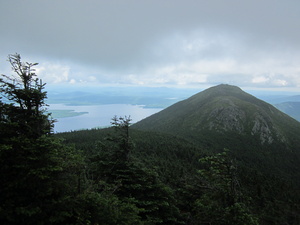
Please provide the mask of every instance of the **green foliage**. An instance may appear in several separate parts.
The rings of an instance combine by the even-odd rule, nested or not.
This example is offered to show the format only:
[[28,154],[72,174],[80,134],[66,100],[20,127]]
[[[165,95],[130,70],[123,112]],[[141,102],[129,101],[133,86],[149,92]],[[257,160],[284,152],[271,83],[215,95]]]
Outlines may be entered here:
[[199,170],[200,175],[202,178],[202,189],[204,190],[200,197],[196,201],[195,207],[196,213],[196,217],[199,221],[225,225],[227,224],[254,225],[258,225],[258,220],[254,215],[250,213],[250,210],[243,201],[243,194],[240,189],[240,183],[237,174],[237,168],[236,164],[229,155],[229,151],[225,149],[223,152],[212,156],[208,156],[200,159],[200,163],[204,164],[204,169]]
[[115,158],[119,161],[118,164],[122,164],[123,162],[127,162],[128,160],[129,155],[132,148],[132,142],[131,144],[129,133],[129,129],[131,118],[126,116],[124,117],[125,118],[121,117],[114,116],[111,123],[115,129],[114,136],[116,137],[111,137],[110,141],[113,141],[116,145],[117,143],[117,149],[115,152]]
[[0,219],[3,223],[16,224],[20,223],[29,224],[44,224],[46,219],[53,221],[53,224],[58,221],[62,221],[72,213],[65,203],[69,203],[70,199],[77,191],[77,174],[81,172],[82,162],[80,155],[73,149],[62,145],[58,140],[51,137],[42,136],[36,139],[22,138],[15,137],[10,139],[10,144],[4,144],[0,145],[0,164],[1,162],[0,177],[1,182],[0,189],[0,200],[1,204],[0,215]]
[[178,208],[175,205],[175,200],[171,189],[160,181],[157,174],[153,170],[145,168],[143,164],[137,162],[134,158],[129,155],[132,151],[134,146],[131,141],[129,134],[128,118],[124,120],[121,118],[120,120],[115,117],[113,121],[114,128],[111,134],[106,137],[101,141],[96,141],[96,150],[89,154],[88,159],[88,173],[89,179],[93,181],[98,192],[102,192],[108,190],[113,193],[125,204],[132,204],[139,210],[138,214],[144,224],[178,224],[180,219]]
[[81,225],[92,224],[115,225],[120,224],[124,225],[131,224],[143,224],[138,214],[140,210],[132,203],[129,200],[128,202],[122,201],[115,195],[109,192],[90,192],[88,191],[78,196],[76,203],[74,207],[74,213],[76,220],[76,224],[83,224]]

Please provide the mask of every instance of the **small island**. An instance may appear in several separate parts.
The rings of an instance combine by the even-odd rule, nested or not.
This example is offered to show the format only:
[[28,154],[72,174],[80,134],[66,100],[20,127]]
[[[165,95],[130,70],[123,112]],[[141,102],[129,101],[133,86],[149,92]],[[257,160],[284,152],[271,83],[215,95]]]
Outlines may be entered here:
[[49,110],[50,114],[51,112],[52,117],[56,119],[60,118],[73,117],[82,115],[87,114],[89,113],[87,112],[75,112],[75,110]]

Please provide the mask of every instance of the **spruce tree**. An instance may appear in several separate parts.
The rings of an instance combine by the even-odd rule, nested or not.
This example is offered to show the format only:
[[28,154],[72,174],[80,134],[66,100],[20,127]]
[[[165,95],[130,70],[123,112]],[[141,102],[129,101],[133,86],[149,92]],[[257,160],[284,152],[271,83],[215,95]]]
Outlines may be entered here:
[[240,186],[240,184],[237,172],[237,165],[234,159],[230,157],[228,149],[224,149],[224,151],[215,155],[204,157],[199,160],[203,167],[204,168],[198,171],[202,179],[201,185],[202,193],[199,198],[195,202],[195,219],[202,222],[199,224],[204,223],[220,225],[228,225],[232,224],[241,225],[258,225],[258,218],[251,213],[250,206],[246,204],[247,197],[243,195]]
[[65,206],[70,203],[72,198],[76,192],[76,174],[80,173],[80,159],[73,149],[62,145],[59,140],[55,139],[50,131],[53,126],[53,120],[49,119],[49,114],[46,113],[45,106],[46,93],[44,90],[45,84],[36,76],[34,68],[38,63],[22,62],[19,54],[9,55],[8,60],[11,64],[14,75],[1,75],[0,84],[2,98],[0,100],[0,165],[0,224],[60,224],[72,217],[72,209]]

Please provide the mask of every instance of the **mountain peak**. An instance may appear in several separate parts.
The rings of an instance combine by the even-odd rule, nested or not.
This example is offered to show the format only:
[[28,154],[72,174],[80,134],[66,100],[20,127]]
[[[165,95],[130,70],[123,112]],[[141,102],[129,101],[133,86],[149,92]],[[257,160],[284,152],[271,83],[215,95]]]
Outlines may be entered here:
[[226,84],[219,84],[219,85],[208,88],[207,91],[209,90],[220,91],[226,92],[230,92],[234,91],[235,92],[242,91],[242,89],[237,86]]
[[211,99],[217,97],[222,97],[224,98],[229,96],[239,98],[245,99],[246,98],[255,98],[255,97],[245,92],[240,88],[239,87],[227,84],[219,84],[221,85],[214,86],[207,89],[203,91],[198,93],[191,97],[191,99],[196,98],[201,99],[205,98],[209,98]]
[[245,92],[238,87],[226,84],[221,84],[207,89],[169,107],[133,125],[133,128],[157,131],[184,136],[200,140],[207,139],[208,136],[214,140],[219,138],[228,140],[237,139],[251,140],[256,143],[271,145],[269,144],[282,143],[287,144],[291,134],[290,130],[298,130],[298,137],[300,132],[300,123],[281,112],[271,105]]

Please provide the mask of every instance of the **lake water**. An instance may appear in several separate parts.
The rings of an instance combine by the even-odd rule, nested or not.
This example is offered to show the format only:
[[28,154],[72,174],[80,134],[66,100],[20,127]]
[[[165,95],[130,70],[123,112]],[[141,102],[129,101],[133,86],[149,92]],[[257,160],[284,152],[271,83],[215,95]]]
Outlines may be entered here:
[[51,110],[73,110],[76,112],[87,112],[89,113],[78,116],[72,117],[59,118],[55,124],[54,132],[63,132],[67,131],[85,129],[89,129],[97,127],[101,127],[110,126],[111,119],[116,115],[118,117],[130,116],[132,120],[131,123],[137,122],[149,116],[162,110],[162,108],[143,108],[142,106],[125,104],[117,104],[101,105],[75,106],[71,106],[60,104],[52,104],[48,107],[50,111]]

